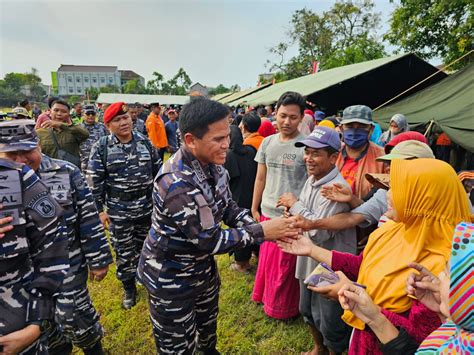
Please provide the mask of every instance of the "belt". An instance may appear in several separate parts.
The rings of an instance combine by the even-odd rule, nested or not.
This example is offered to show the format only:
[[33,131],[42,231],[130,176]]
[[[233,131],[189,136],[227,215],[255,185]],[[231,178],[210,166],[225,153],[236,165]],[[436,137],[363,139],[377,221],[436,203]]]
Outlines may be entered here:
[[150,187],[149,188],[131,192],[127,192],[110,190],[108,191],[107,196],[110,198],[116,198],[122,201],[132,201],[146,196],[147,198],[151,198],[153,189],[154,188]]

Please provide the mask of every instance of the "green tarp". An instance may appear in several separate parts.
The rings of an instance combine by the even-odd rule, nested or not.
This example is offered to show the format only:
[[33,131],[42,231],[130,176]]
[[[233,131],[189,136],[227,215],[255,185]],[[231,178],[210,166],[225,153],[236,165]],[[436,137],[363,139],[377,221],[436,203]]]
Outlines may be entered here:
[[[243,104],[255,106],[260,105],[273,104],[285,91],[295,91],[300,93],[328,114],[333,114],[351,105],[358,104],[363,104],[374,108],[436,72],[436,68],[413,54],[409,53],[359,63],[322,71],[317,73],[275,84],[265,89],[231,102],[232,105]],[[415,92],[435,83],[447,76],[441,72],[417,87]],[[414,92],[412,91],[403,97],[405,97]]]
[[428,125],[431,120],[446,133],[450,139],[467,150],[474,152],[474,64],[470,64],[469,66],[451,75],[445,79],[396,103],[376,111],[374,115],[376,121],[380,122],[383,127],[387,127],[392,116],[397,113],[402,113],[407,117],[409,124],[413,126],[420,125]]
[[272,84],[268,83],[263,85],[244,90],[234,93],[233,94],[220,99],[221,100],[216,100],[224,104],[227,104],[231,106],[234,105],[234,102],[254,93],[258,92],[270,86]]
[[213,99],[211,100],[218,101],[222,99],[233,94],[233,92],[228,92],[226,93],[218,94],[210,98]]

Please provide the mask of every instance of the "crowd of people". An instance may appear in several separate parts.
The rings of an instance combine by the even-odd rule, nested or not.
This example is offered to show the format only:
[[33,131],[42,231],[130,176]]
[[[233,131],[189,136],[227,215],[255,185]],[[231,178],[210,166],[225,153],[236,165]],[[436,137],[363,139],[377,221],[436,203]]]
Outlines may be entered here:
[[394,115],[386,133],[374,122],[372,109],[361,104],[344,108],[342,115],[329,117],[296,92],[285,92],[273,106],[235,108],[198,96],[182,107],[118,102],[107,105],[84,103],[71,104],[60,98],[50,98],[46,112],[35,110],[23,101],[0,127],[0,354],[70,354],[75,346],[87,354],[104,354],[101,340],[105,334],[88,290],[88,280],[101,282],[115,258],[116,276],[123,286],[122,308],[129,311],[137,302],[137,282],[146,289],[157,353],[191,353],[218,354],[216,336],[220,280],[214,255],[230,253],[235,260],[230,267],[235,273],[256,273],[251,297],[271,319],[289,321],[302,315],[314,342],[307,354],[372,354],[451,353],[468,354],[474,352],[474,254],[472,192],[474,171],[457,171],[433,151],[426,136],[410,128],[409,121],[402,113]]

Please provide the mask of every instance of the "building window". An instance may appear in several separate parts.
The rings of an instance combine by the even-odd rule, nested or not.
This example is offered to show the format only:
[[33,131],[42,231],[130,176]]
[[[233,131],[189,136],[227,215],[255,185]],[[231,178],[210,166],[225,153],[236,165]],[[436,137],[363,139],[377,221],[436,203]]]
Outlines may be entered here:
[[73,91],[73,88],[70,87],[69,89],[69,93],[71,93],[72,95]]
[[93,77],[92,80],[93,83],[97,83],[97,78],[95,77]]
[[76,77],[76,82],[79,83],[80,83],[81,79],[80,81],[80,77]]
[[101,77],[100,80],[103,85],[105,82],[105,78],[103,77]]
[[72,76],[69,76],[68,78],[68,82],[71,83],[72,83]]
[[111,77],[109,77],[109,83],[113,83],[113,78]]
[[77,92],[80,93],[81,93],[82,89],[81,91],[81,88],[77,88]]
[[84,80],[87,84],[89,81],[88,77],[85,77]]

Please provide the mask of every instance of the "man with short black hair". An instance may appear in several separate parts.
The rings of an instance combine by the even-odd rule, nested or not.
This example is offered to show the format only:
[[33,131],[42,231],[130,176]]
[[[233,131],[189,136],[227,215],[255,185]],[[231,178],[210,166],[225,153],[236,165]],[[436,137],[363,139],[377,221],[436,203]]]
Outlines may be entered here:
[[37,129],[37,133],[40,140],[40,145],[43,153],[54,159],[60,159],[68,161],[79,167],[80,167],[80,144],[89,137],[89,132],[84,128],[77,125],[71,124],[69,112],[70,108],[69,104],[65,101],[60,99],[55,99],[52,104],[51,109],[51,120],[43,121],[41,128]]
[[128,112],[132,120],[133,124],[133,129],[146,137],[147,137],[147,132],[145,124],[145,122],[141,120],[138,116],[138,108],[136,104],[129,104],[128,107]]
[[[341,146],[339,135],[335,130],[325,127],[316,127],[308,137],[300,142],[294,144],[298,147],[304,147],[304,159],[309,176],[298,198],[293,193],[286,193],[279,197],[278,205],[286,208],[290,214],[303,216],[310,220],[318,219],[349,211],[350,207],[348,203],[335,202],[325,198],[321,193],[324,188],[336,183],[349,187],[335,165]],[[299,309],[310,329],[315,345],[311,353],[316,354],[325,352],[329,350],[330,354],[342,353],[349,346],[350,328],[340,319],[344,311],[338,303],[327,299],[315,292],[308,289],[304,282],[318,264],[309,257],[297,256],[296,277],[300,283],[300,300]],[[305,234],[313,243],[324,248],[354,254],[356,250],[356,234],[355,227],[338,231],[320,230],[313,230]]]
[[[206,354],[217,354],[216,346],[217,340],[216,332],[218,308],[219,278],[214,256],[255,243],[260,244],[264,238],[274,239],[285,236],[293,236],[297,233],[288,228],[289,220],[282,218],[256,225],[246,209],[239,208],[232,199],[228,184],[228,175],[223,167],[229,145],[229,134],[228,109],[220,103],[203,98],[192,98],[190,103],[184,106],[180,114],[179,126],[184,144],[163,166],[154,181],[152,227],[142,250],[138,271],[138,276],[148,291],[151,316],[157,353],[195,353],[196,349]],[[222,221],[230,228],[222,229]]]
[[165,127],[166,132],[168,141],[169,149],[169,154],[173,154],[177,151],[179,147],[178,134],[178,123],[176,120],[178,116],[178,115],[175,109],[169,109],[168,112],[168,122],[166,122]]
[[[283,210],[276,207],[279,196],[286,192],[291,192],[298,196],[307,178],[302,149],[295,147],[295,143],[302,140],[304,136],[299,133],[298,126],[302,120],[306,104],[305,99],[297,92],[286,92],[279,99],[277,103],[276,119],[280,132],[264,139],[257,154],[255,159],[258,163],[252,206],[252,214],[256,220],[264,221],[282,216]],[[278,319],[289,319],[298,315],[299,291],[299,285],[295,277],[296,257],[282,252],[274,243],[266,242],[260,247],[259,261],[252,298],[255,302],[264,303],[264,311],[268,316]]]

